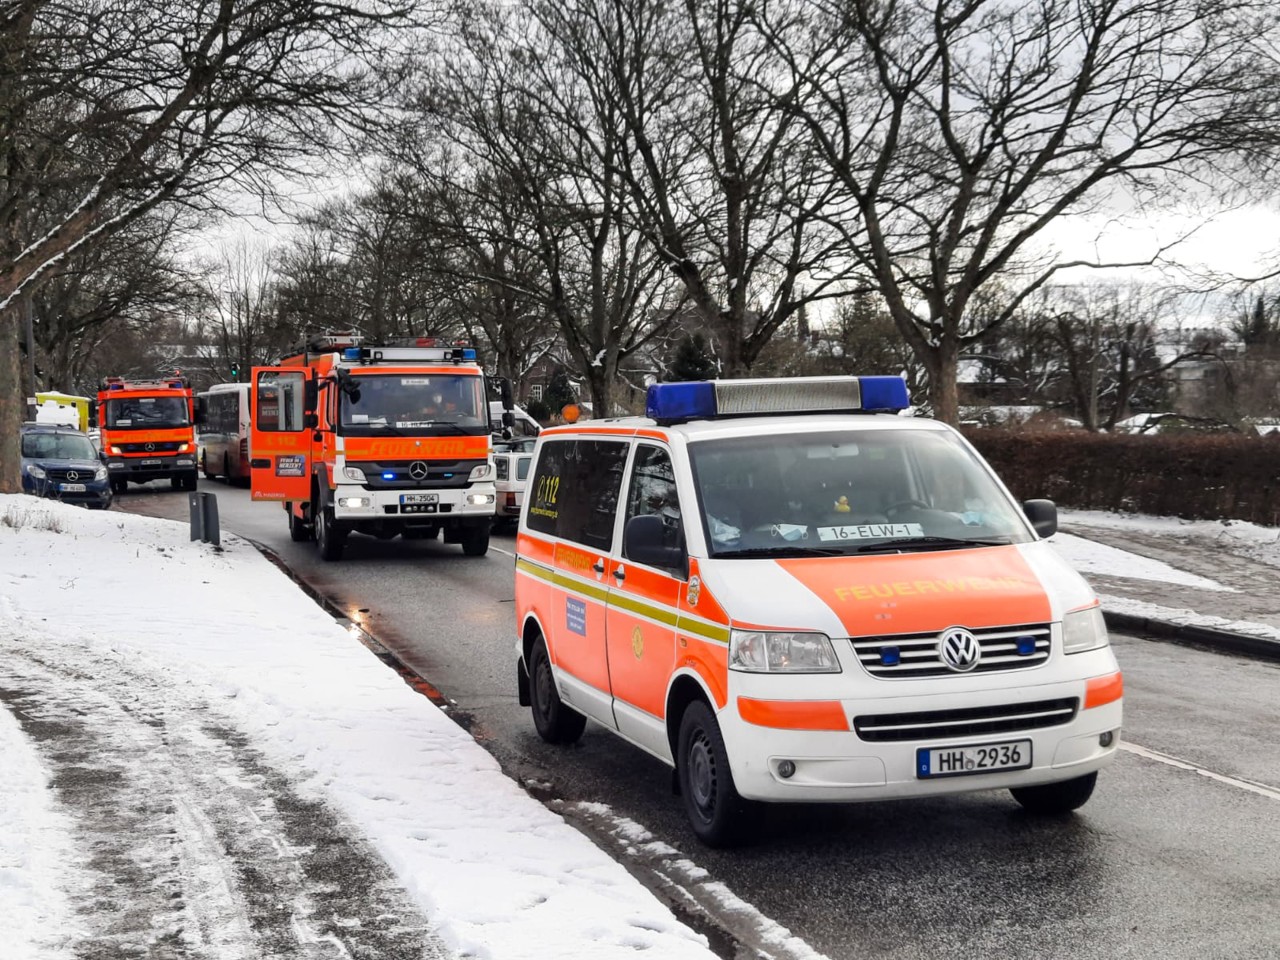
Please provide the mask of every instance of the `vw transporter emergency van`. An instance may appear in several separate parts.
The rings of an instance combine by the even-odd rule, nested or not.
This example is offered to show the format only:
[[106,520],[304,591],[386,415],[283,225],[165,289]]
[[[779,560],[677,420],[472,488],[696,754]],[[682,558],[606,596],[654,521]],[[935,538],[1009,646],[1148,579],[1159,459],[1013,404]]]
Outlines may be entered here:
[[1118,746],[1123,684],[1094,591],[1044,540],[1056,530],[1056,508],[1045,499],[1018,503],[960,433],[932,419],[898,416],[909,404],[904,381],[893,376],[664,383],[648,389],[646,418],[581,422],[541,432],[520,520],[515,573],[519,694],[545,741],[571,743],[592,719],[672,766],[696,835],[709,844],[732,843],[749,820],[749,801],[869,801],[1005,788],[1029,811],[1064,812],[1082,806]]

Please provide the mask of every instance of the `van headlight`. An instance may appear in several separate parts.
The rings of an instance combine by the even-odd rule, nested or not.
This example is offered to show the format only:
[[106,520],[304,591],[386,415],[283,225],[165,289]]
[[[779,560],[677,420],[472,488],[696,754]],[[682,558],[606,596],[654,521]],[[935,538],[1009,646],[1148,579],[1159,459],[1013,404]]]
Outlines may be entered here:
[[28,474],[33,478],[42,480],[46,478],[47,475],[45,470],[36,464],[28,464],[25,469]]
[[366,482],[366,476],[361,468],[348,466],[344,466],[343,471],[343,476],[348,481],[362,484]]
[[107,479],[108,475],[108,469],[104,466],[99,466],[95,468],[94,475],[94,481],[101,481]]
[[485,463],[475,466],[471,471],[468,478],[468,482],[474,482],[489,479],[493,471],[492,464]]
[[735,630],[731,631],[729,649],[729,668],[746,672],[775,673],[836,673],[841,672],[830,638],[820,633],[790,633]]
[[1066,654],[1083,652],[1109,646],[1109,639],[1100,604],[1088,608],[1069,612],[1063,618],[1063,647]]

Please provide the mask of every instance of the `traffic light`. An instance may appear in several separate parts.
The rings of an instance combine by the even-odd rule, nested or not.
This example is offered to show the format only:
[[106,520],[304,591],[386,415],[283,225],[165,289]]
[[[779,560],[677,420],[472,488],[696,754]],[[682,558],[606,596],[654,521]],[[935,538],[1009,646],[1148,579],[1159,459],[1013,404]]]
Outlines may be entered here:
[[231,377],[233,381],[238,381],[238,363],[232,363],[231,368]]

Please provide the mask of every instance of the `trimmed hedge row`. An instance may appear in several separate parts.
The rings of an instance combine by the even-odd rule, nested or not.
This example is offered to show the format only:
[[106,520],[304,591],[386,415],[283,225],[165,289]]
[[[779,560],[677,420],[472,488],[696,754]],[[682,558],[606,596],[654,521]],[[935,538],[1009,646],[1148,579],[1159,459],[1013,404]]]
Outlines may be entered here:
[[1073,431],[1049,431],[970,428],[963,431],[1019,499],[1046,497],[1066,507],[1140,513],[1202,520],[1235,519],[1280,527],[1280,437],[1213,433],[1191,433],[1152,435],[1115,435]]

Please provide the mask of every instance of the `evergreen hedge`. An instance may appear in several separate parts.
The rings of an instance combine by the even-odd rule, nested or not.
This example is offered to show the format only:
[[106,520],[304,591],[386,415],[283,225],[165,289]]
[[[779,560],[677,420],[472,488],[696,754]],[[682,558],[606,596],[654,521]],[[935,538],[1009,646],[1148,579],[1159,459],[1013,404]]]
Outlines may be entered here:
[[1170,516],[1196,520],[1236,519],[1280,527],[1280,436],[1273,434],[1265,437],[1218,433],[1183,433],[1148,435],[1115,435],[1084,432],[1022,429],[965,428],[965,434],[1019,499],[1045,497],[1065,507]]

